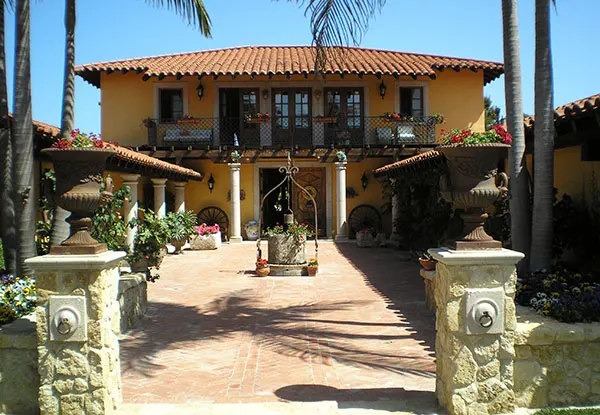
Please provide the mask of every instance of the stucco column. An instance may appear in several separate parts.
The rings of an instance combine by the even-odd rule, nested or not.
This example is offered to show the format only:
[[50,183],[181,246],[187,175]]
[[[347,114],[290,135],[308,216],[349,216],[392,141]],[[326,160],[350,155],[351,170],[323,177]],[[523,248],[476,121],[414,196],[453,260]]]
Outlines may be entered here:
[[398,205],[399,199],[398,195],[394,191],[394,186],[397,179],[391,177],[390,182],[390,187],[392,191],[391,206],[392,231],[390,237],[389,244],[395,247],[399,247],[400,243],[400,236],[397,232],[397,227],[396,223],[398,219]]
[[117,300],[119,277],[118,263],[126,256],[124,252],[107,251],[99,254],[89,255],[48,255],[27,259],[27,263],[34,270],[39,299],[37,309],[38,370],[40,375],[38,400],[41,415],[58,414],[114,414],[122,399],[119,350],[120,318],[120,308]]
[[174,211],[177,212],[181,212],[186,210],[185,205],[185,187],[187,183],[186,181],[181,182],[177,181],[179,182],[174,182],[175,190],[175,202]]
[[513,413],[515,406],[514,377],[516,310],[514,299],[516,288],[516,264],[525,256],[521,253],[505,249],[473,251],[455,251],[442,248],[428,250],[437,261],[435,280],[435,299],[437,307],[436,322],[436,393],[439,403],[453,415]]
[[241,230],[241,213],[240,190],[240,171],[241,163],[229,163],[230,170],[231,204],[231,217],[230,242],[234,243],[238,243],[242,241]]
[[158,218],[162,218],[166,216],[166,204],[165,193],[166,183],[168,179],[160,178],[152,178],[151,180],[153,184],[154,192],[154,209],[155,213]]
[[337,207],[336,215],[336,233],[335,240],[339,242],[343,242],[348,240],[348,236],[346,212],[346,171],[347,161],[334,162],[336,169],[336,209]]
[[[124,204],[124,208],[125,220],[128,222],[138,219],[138,187],[140,175],[138,174],[123,174],[122,177],[124,181],[124,185],[129,187],[130,191],[130,195]],[[127,243],[130,248],[130,252],[133,252],[135,236],[137,233],[138,228],[136,224],[133,228],[127,228]]]

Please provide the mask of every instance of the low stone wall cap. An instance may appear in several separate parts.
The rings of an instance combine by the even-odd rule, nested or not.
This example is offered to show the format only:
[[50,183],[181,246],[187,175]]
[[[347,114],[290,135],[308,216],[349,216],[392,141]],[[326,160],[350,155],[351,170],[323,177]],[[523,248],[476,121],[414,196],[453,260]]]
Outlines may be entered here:
[[492,250],[481,250],[459,251],[446,248],[431,248],[428,251],[435,260],[448,265],[476,265],[480,264],[484,265],[503,264],[515,264],[524,258],[524,254],[516,251],[506,249]]
[[36,271],[77,270],[96,270],[105,269],[116,265],[126,256],[126,252],[116,251],[107,251],[99,254],[83,255],[45,255],[27,259],[26,263],[32,267]]

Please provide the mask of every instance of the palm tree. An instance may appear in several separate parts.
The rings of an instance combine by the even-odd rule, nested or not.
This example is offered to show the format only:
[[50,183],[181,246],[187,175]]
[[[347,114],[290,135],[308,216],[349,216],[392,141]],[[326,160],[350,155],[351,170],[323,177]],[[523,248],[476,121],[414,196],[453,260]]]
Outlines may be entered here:
[[529,258],[530,234],[529,183],[525,155],[525,141],[523,117],[523,109],[518,24],[517,9],[517,0],[502,0],[504,62],[505,66],[505,101],[508,129],[513,138],[513,142],[509,154],[509,171],[511,175],[510,188],[511,194],[510,203],[512,248],[525,254],[525,258],[519,265],[519,272],[522,273],[528,269],[527,262]]
[[8,102],[6,72],[5,39],[5,9],[7,6],[12,7],[12,2],[7,1],[3,1],[0,7],[0,155],[2,168],[0,172],[0,199],[2,202],[0,209],[0,238],[3,242],[5,267],[11,272],[16,271],[17,253],[17,245],[16,241],[17,233],[16,229],[14,204],[12,200],[13,183],[12,178],[12,172],[13,166],[10,121],[8,110]]
[[554,157],[554,124],[553,89],[550,32],[550,0],[536,0],[535,19],[535,113],[534,136],[534,194],[532,226],[531,262],[529,267],[533,270],[549,269],[552,263],[553,211],[554,185],[553,181]]
[[14,111],[12,148],[14,164],[13,173],[13,180],[14,186],[12,199],[15,206],[16,220],[19,236],[17,240],[17,248],[18,258],[15,270],[16,275],[27,275],[32,271],[23,261],[36,255],[36,249],[34,240],[35,228],[35,212],[36,204],[34,184],[33,135],[31,105],[30,47],[30,0],[16,0],[16,39],[14,85]]
[[[75,74],[75,39],[76,17],[76,0],[66,0],[65,13],[65,29],[66,33],[65,44],[65,61],[61,126],[61,133],[62,137],[68,137],[74,128]],[[188,21],[190,25],[199,29],[200,33],[206,37],[211,37],[211,21],[202,0],[146,0],[147,3],[157,7],[165,7],[169,10],[173,9],[176,13]],[[69,213],[56,205],[54,211],[51,241],[51,245],[59,245],[68,235],[68,225],[65,220]]]

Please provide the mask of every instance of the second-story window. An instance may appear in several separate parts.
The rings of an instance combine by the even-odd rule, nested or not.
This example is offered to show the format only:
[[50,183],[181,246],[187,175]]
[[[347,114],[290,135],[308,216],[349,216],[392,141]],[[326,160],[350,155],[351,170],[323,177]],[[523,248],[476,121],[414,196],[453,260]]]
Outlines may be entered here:
[[161,88],[159,91],[159,97],[160,109],[159,107],[160,122],[173,122],[182,118],[184,114],[183,99],[183,90],[180,88],[173,89]]
[[326,98],[325,111],[325,117],[338,117],[338,125],[343,125],[349,128],[362,128],[363,106],[362,89],[348,88],[327,88],[325,91]]
[[400,115],[409,115],[417,117],[422,117],[424,114],[424,110],[423,87],[400,87]]

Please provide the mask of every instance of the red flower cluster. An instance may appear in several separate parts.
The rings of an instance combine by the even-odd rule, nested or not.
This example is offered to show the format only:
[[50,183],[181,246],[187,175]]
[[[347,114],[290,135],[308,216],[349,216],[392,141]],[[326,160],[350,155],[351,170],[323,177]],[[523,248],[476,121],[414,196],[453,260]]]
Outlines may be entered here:
[[491,127],[492,130],[496,132],[501,138],[501,142],[504,144],[512,144],[512,136],[506,131],[502,125],[498,124]]
[[262,258],[261,258],[256,261],[256,267],[259,268],[264,268],[268,266],[268,261],[266,259]]
[[51,148],[63,149],[76,148],[89,148],[91,147],[100,149],[109,147],[111,145],[118,146],[118,142],[103,142],[100,134],[90,133],[89,134],[83,133],[78,129],[76,129],[71,132],[69,139],[63,138],[58,140],[52,144]]
[[212,226],[208,226],[205,222],[200,225],[195,227],[196,231],[199,235],[205,236],[213,234],[220,232],[220,225],[216,224]]

